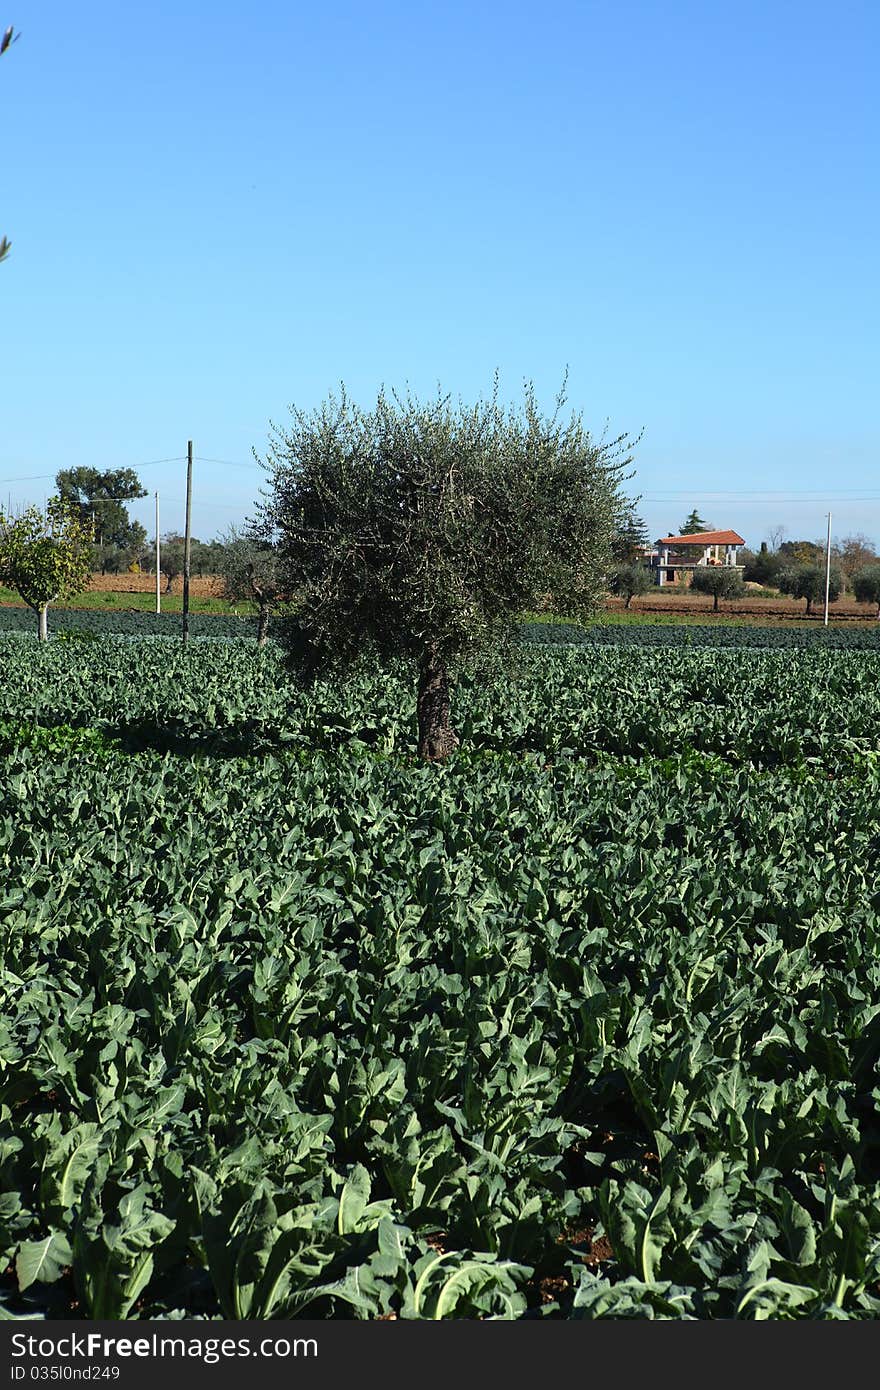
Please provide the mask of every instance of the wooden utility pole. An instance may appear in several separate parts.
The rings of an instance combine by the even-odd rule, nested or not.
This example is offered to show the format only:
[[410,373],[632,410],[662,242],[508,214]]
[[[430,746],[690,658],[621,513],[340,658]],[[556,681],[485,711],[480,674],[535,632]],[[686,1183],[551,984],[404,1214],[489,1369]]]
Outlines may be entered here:
[[160,614],[161,610],[160,571],[160,542],[159,519],[159,496],[158,489],[155,493],[155,561],[156,583],[156,613]]
[[190,579],[191,523],[192,467],[192,443],[190,439],[187,450],[187,474],[185,528],[184,568],[183,583],[183,615],[182,636],[184,644],[188,641],[189,633],[189,601]]
[[829,511],[828,515],[827,532],[826,555],[825,593],[824,610],[824,625],[827,626],[829,621],[829,601],[830,579],[831,555],[831,514]]

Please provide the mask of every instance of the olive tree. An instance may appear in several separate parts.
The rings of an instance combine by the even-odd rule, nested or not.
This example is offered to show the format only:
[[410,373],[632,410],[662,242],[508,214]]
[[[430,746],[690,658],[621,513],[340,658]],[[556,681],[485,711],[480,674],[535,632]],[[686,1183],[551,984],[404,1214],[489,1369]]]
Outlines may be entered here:
[[853,588],[856,600],[860,603],[872,603],[877,605],[877,616],[880,620],[880,564],[865,566],[853,575]]
[[343,391],[309,413],[293,406],[287,428],[272,425],[266,464],[272,485],[260,510],[264,538],[276,540],[280,580],[297,602],[297,614],[282,621],[281,636],[300,669],[346,668],[360,659],[404,658],[414,666],[420,757],[444,761],[459,743],[451,722],[451,689],[457,670],[490,661],[510,647],[516,618],[548,595],[556,610],[584,620],[598,607],[611,561],[611,541],[628,505],[619,490],[632,446],[626,434],[612,441],[594,441],[576,413],[564,421],[565,386],[549,418],[540,412],[532,385],[527,385],[522,406],[505,408],[499,403],[497,377],[492,397],[469,406],[440,394],[432,402],[381,391],[372,410],[358,408]]
[[[815,601],[824,600],[826,579],[826,571],[823,565],[802,564],[783,569],[778,578],[778,586],[781,592],[798,599],[806,599],[806,611],[808,615],[812,613],[812,606]],[[829,601],[835,601],[839,596],[843,587],[842,577],[839,570],[833,567],[830,571],[829,590]]]
[[714,596],[713,611],[718,612],[720,599],[734,599],[742,597],[746,593],[742,577],[738,570],[721,565],[715,566],[698,566],[693,573],[691,586],[694,591]]
[[625,598],[624,609],[629,609],[632,597],[644,595],[653,587],[651,577],[645,564],[631,563],[618,566],[612,570],[608,580],[608,588],[612,593]]
[[176,532],[170,532],[161,538],[160,549],[160,571],[167,583],[163,592],[169,595],[172,591],[174,579],[183,574],[185,563],[185,537]]
[[216,549],[217,572],[222,582],[223,597],[232,600],[252,600],[258,604],[258,646],[263,647],[266,643],[270,615],[284,600],[285,595],[279,572],[277,552],[274,546],[261,539],[246,528],[242,530],[232,527],[221,539]]
[[93,532],[91,525],[58,499],[50,499],[44,511],[34,505],[13,518],[0,514],[0,582],[15,590],[37,615],[39,640],[46,640],[48,634],[47,611],[49,604],[70,598],[85,589],[91,573]]

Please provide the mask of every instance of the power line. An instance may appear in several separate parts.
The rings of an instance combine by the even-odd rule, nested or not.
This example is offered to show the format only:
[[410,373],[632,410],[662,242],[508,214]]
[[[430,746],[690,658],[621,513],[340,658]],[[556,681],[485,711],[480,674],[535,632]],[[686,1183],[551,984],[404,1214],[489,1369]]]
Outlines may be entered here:
[[[134,469],[176,462],[185,462],[185,455],[176,457],[157,460],[145,461],[123,466]],[[50,474],[21,476],[13,478],[0,479],[0,484],[5,484],[17,482],[43,480],[57,477],[57,472]]]
[[[763,490],[751,488],[750,489],[710,491],[679,490],[663,489],[662,498],[675,497],[694,497],[700,500],[714,498],[756,497],[760,496],[792,498],[819,496],[825,495],[825,489],[802,489],[798,490],[770,489]],[[853,494],[863,492],[865,488],[859,488],[838,491]],[[656,497],[662,494],[644,494],[642,495]]]
[[[781,505],[793,503],[814,503],[837,502],[842,503],[869,502],[880,503],[880,492],[869,494],[808,494],[800,493],[757,496],[731,496],[727,498],[715,495],[691,493],[683,494],[691,501],[708,503],[728,503],[732,506],[747,505]],[[663,494],[641,494],[639,502],[679,503],[682,495]]]

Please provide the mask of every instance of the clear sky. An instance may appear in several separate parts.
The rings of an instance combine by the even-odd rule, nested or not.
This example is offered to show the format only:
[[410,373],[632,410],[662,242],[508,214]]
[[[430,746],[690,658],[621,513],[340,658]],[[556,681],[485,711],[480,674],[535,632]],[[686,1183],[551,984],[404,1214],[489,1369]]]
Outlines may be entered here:
[[[568,364],[570,401],[595,433],[643,432],[633,484],[652,537],[678,526],[691,507],[756,544],[777,523],[793,538],[821,536],[830,507],[837,535],[862,530],[880,545],[878,385],[878,52],[880,8],[875,0],[531,0],[446,0],[445,4],[171,0],[143,4],[8,0],[0,28],[11,22],[22,36],[0,61],[0,230],[14,245],[0,272],[0,499],[43,500],[61,466],[124,467],[182,455],[193,438],[196,462],[192,530],[204,540],[245,517],[262,479],[250,452],[264,449],[270,419],[283,423],[289,402],[311,408],[341,381],[366,405],[382,382],[431,394],[438,383],[467,399],[489,390],[497,366],[507,400],[530,378],[549,407]],[[184,467],[179,463],[143,467],[143,484],[161,492],[162,530],[183,525]],[[152,501],[131,509],[152,530]]]

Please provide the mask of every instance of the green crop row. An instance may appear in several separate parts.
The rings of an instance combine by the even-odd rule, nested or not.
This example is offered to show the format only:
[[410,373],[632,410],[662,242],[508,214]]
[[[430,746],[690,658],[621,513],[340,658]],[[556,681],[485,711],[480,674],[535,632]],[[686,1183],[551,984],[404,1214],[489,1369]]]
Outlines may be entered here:
[[0,812],[0,990],[0,1210],[8,1312],[96,1317],[603,1316],[876,1318],[880,1313],[880,1132],[876,1112],[880,1047],[877,776],[853,784],[654,767],[635,786],[610,767],[477,759],[447,769],[413,768],[356,750],[296,759],[194,761],[81,749],[73,753],[21,750],[5,777]]
[[[604,754],[627,758],[674,756],[687,749],[754,767],[819,765],[836,776],[877,749],[880,733],[880,654],[803,651],[795,662],[786,651],[654,650],[598,647],[522,650],[511,673],[490,679],[462,678],[454,695],[454,721],[468,749],[594,761]],[[0,644],[0,723],[96,727],[128,748],[249,754],[285,747],[335,748],[354,740],[386,753],[410,753],[415,742],[415,691],[412,673],[403,667],[300,690],[285,674],[280,649],[243,642],[195,642],[188,648],[159,639],[40,645],[10,639]]]
[[869,651],[736,651],[598,647],[524,650],[512,675],[461,681],[454,698],[463,750],[443,768],[413,761],[414,688],[404,668],[300,690],[287,679],[278,650],[244,641],[25,641],[9,637],[0,644],[0,1264],[0,1315],[105,1318],[469,1317],[876,1318],[880,1315],[880,945],[878,732],[880,658]]
[[[707,624],[696,621],[680,622],[663,614],[665,621],[622,623],[600,620],[586,628],[562,621],[527,621],[518,625],[519,639],[527,645],[540,647],[566,645],[609,647],[754,649],[880,651],[880,627],[848,627],[840,624],[807,626]],[[83,635],[180,638],[182,619],[179,613],[50,609],[50,637]],[[252,616],[190,614],[190,632],[195,637],[237,638],[256,639],[257,619]],[[0,633],[36,634],[36,617],[28,609],[0,606]]]
[[804,651],[816,650],[880,652],[880,628],[812,625],[808,626],[707,624],[695,622],[683,623],[671,620],[663,623],[615,624],[602,622],[586,628],[563,622],[528,623],[520,626],[520,639],[531,646],[552,647],[560,644],[581,646],[692,649],[710,648],[746,651],[772,649]]
[[[181,613],[155,613],[123,610],[110,611],[49,608],[50,641],[59,636],[124,636],[135,637],[162,636],[180,639],[182,628]],[[191,613],[189,619],[190,635],[197,637],[257,638],[257,618],[228,614],[214,615]],[[10,633],[30,635],[37,639],[37,620],[35,614],[27,608],[4,606],[0,608],[0,634]]]

